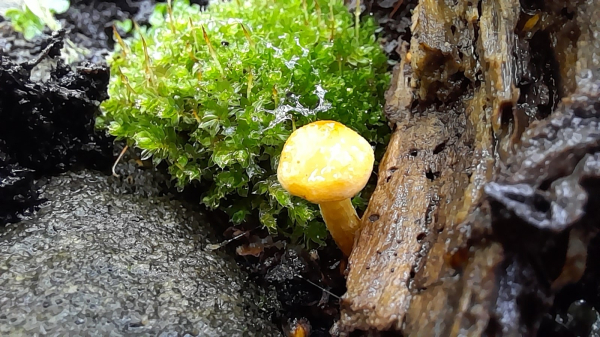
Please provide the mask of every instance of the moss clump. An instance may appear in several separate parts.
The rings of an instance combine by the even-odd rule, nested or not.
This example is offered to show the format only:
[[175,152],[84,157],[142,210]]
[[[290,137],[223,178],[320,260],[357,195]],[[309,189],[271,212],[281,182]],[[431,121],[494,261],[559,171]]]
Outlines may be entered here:
[[285,141],[295,127],[320,119],[336,120],[356,130],[374,145],[383,144],[389,131],[382,115],[383,95],[389,80],[387,59],[375,38],[376,25],[371,19],[363,20],[359,29],[354,28],[354,19],[341,0],[240,0],[227,2],[216,2],[204,10],[185,1],[175,1],[171,11],[166,5],[159,5],[148,28],[138,29],[132,39],[122,44],[109,59],[111,67],[110,98],[102,104],[103,115],[98,118],[98,126],[107,128],[109,133],[139,148],[156,163],[166,160],[180,188],[192,182],[202,184],[206,191],[201,202],[210,208],[220,208],[229,214],[233,223],[238,224],[254,214],[272,231],[281,231],[295,238],[306,239],[322,244],[326,234],[316,206],[291,196],[278,185],[275,173],[280,152]]

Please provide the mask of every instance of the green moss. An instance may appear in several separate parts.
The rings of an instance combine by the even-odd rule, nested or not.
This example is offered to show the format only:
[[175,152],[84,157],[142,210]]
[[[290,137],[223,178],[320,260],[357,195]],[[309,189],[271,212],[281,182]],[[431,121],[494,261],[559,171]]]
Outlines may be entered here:
[[341,0],[245,0],[213,3],[205,12],[185,1],[177,1],[173,5],[171,22],[166,5],[159,5],[151,20],[151,27],[140,29],[132,40],[125,43],[125,50],[119,48],[109,60],[111,67],[110,98],[102,104],[103,113],[96,125],[107,128],[111,134],[143,150],[144,155],[156,162],[167,161],[171,173],[181,188],[193,181],[207,188],[202,202],[210,208],[220,208],[229,214],[233,223],[239,224],[255,214],[270,231],[287,233],[294,238],[322,243],[327,234],[316,206],[288,194],[276,181],[276,168],[282,146],[294,128],[316,120],[330,119],[338,121],[354,129],[376,146],[383,144],[389,132],[382,113],[383,95],[389,80],[387,59],[375,38],[376,25],[371,19],[363,20],[357,37],[353,18]]
[[25,40],[30,40],[42,33],[45,27],[47,27],[54,31],[60,28],[60,23],[54,18],[54,14],[61,14],[67,11],[70,5],[69,0],[48,0],[46,1],[25,1],[20,8],[11,8],[7,9],[4,15],[11,23],[14,30],[23,34]]

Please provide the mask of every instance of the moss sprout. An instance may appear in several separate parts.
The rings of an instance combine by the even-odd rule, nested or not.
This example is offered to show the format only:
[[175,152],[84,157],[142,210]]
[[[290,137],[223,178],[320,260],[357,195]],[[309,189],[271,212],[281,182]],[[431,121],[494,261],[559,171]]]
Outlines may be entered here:
[[152,159],[154,163],[167,162],[171,173],[181,189],[190,183],[199,184],[206,190],[201,201],[209,208],[225,210],[236,225],[255,216],[272,231],[286,234],[295,239],[323,244],[327,233],[316,206],[288,194],[278,183],[275,172],[284,142],[295,128],[322,119],[336,120],[355,130],[376,147],[384,144],[389,131],[382,112],[383,96],[389,80],[388,61],[376,38],[376,25],[370,17],[361,20],[359,29],[355,29],[355,18],[340,0],[241,0],[213,3],[205,9],[182,1],[158,5],[148,27],[136,27],[132,39],[120,41],[109,61],[111,67],[110,98],[102,103],[102,113],[96,124],[113,135],[142,150],[143,156]]

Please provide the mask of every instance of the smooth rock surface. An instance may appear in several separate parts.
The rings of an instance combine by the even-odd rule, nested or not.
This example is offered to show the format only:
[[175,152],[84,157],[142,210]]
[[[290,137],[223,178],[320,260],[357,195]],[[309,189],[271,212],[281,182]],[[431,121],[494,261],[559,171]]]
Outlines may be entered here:
[[202,225],[204,220],[200,214],[187,210],[178,202],[146,193],[122,194],[123,189],[112,182],[113,178],[86,171],[67,173],[51,179],[42,189],[41,197],[49,201],[31,218],[0,230],[0,336],[34,335],[57,336],[89,335],[116,336],[148,335],[159,336],[273,336],[281,335],[261,308],[272,304],[269,297],[250,284],[232,259],[224,254],[203,250],[206,244],[216,242]]

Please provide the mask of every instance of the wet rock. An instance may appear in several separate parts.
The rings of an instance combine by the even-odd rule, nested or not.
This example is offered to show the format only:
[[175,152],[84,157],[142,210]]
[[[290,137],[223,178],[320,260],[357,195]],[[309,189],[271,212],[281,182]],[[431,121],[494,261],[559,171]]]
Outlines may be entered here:
[[93,331],[103,335],[124,336],[133,334],[215,336],[279,336],[279,332],[264,314],[268,296],[249,283],[232,259],[215,252],[204,251],[202,247],[216,240],[203,224],[206,220],[202,215],[188,210],[178,202],[154,196],[146,197],[135,194],[115,195],[109,177],[86,171],[66,173],[49,180],[42,190],[41,197],[48,200],[34,216],[19,223],[6,226],[0,234],[0,335],[13,335],[22,333],[60,336]]

